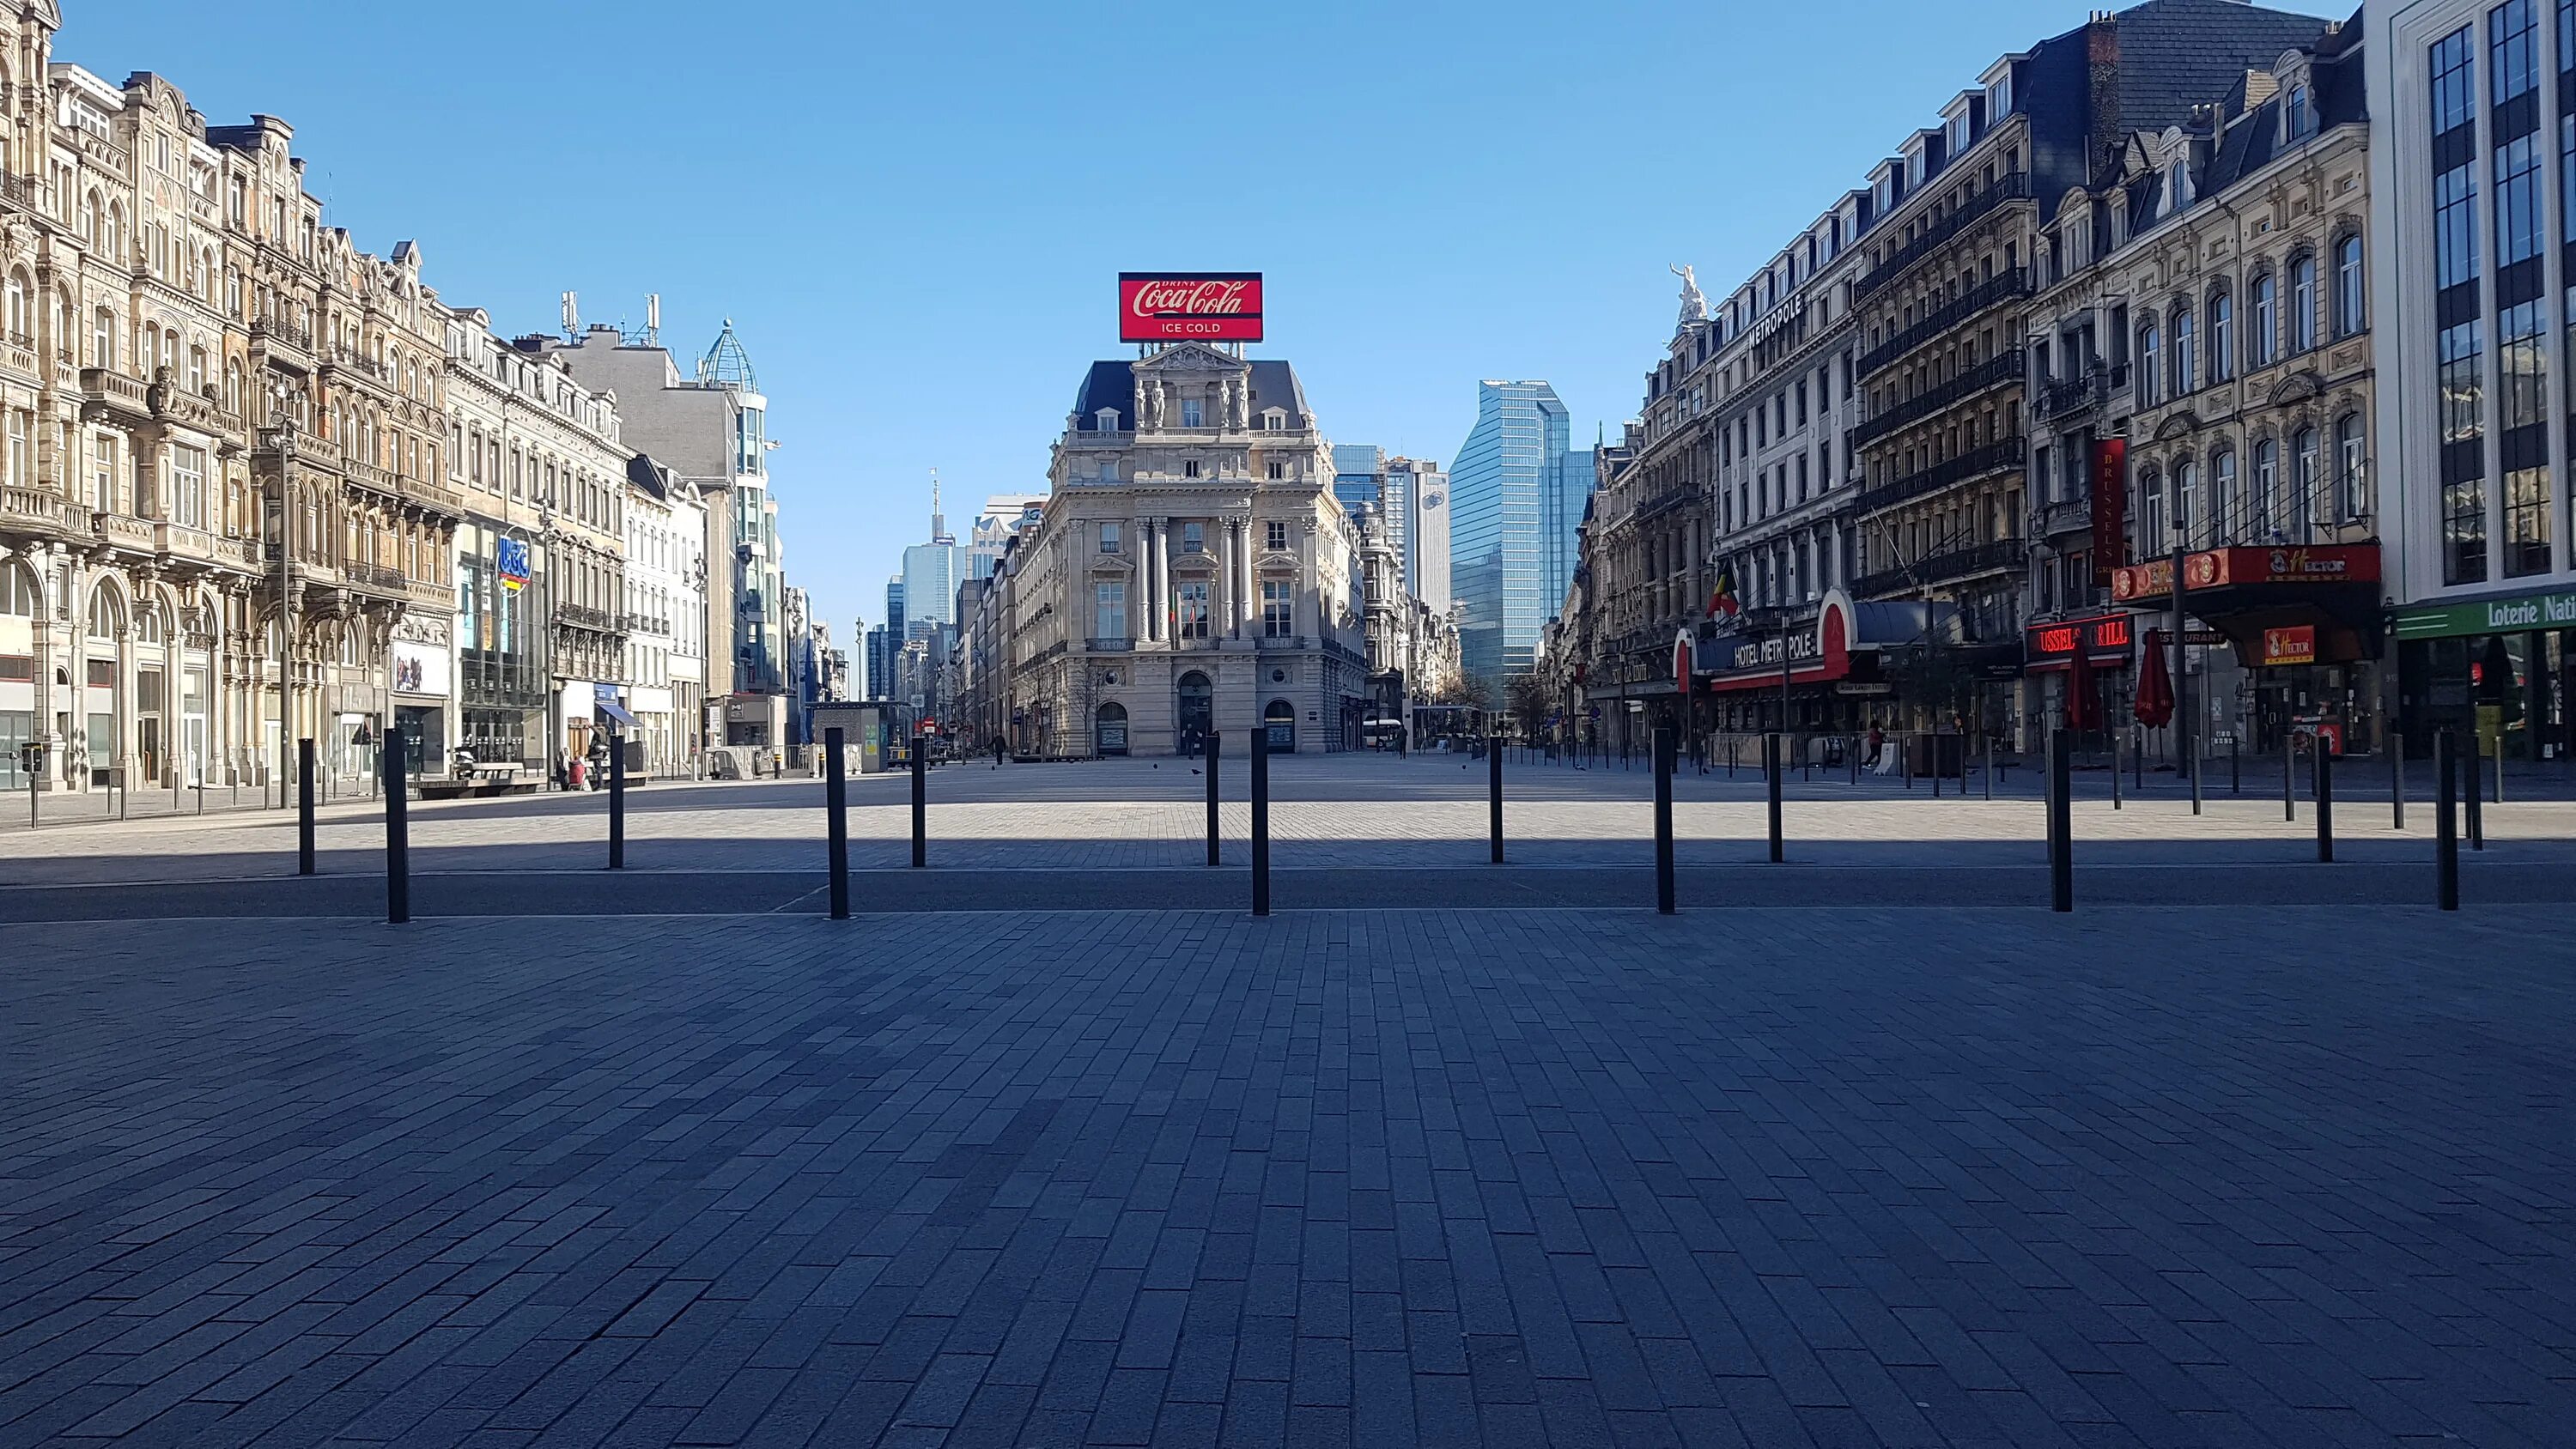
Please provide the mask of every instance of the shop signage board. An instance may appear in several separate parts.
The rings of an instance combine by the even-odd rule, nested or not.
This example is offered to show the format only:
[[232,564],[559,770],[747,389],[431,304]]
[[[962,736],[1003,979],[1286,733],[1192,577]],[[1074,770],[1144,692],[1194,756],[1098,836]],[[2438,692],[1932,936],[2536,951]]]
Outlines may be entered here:
[[1769,667],[1776,669],[1785,659],[1792,664],[1813,662],[1822,656],[1822,635],[1811,629],[1791,634],[1785,642],[1778,636],[1741,642],[1735,646],[1730,667],[1735,670]]
[[2399,610],[2394,617],[2394,632],[2398,638],[2433,638],[2576,627],[2576,590]]
[[2093,444],[2091,486],[2092,556],[2096,587],[2110,584],[2125,552],[2126,439],[2117,437],[2099,439]]
[[2125,654],[2130,648],[2134,637],[2131,615],[2123,613],[2095,618],[2029,626],[2026,631],[2026,651],[2035,659],[2070,656],[2077,651],[2080,641],[2088,654],[2116,653]]
[[1120,339],[1125,342],[1256,341],[1263,340],[1263,282],[1261,273],[1120,273]]
[[525,588],[531,577],[528,547],[526,541],[507,537],[497,540],[495,548],[496,573],[505,591],[515,593]]
[[2262,638],[2262,662],[2266,667],[2314,664],[2316,656],[2316,631],[2313,625],[2265,628]]
[[[2377,544],[2219,548],[2188,554],[2184,560],[2185,591],[2252,585],[2371,583],[2380,579],[2380,552]],[[2115,569],[2111,577],[2115,601],[2147,600],[2171,594],[2173,575],[2171,558]]]

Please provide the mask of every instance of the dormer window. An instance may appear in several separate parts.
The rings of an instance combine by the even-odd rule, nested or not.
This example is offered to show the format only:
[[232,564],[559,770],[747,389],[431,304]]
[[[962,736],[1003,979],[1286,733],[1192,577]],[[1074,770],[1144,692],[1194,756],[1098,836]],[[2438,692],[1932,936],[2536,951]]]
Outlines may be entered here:
[[2304,78],[2288,86],[2283,107],[2284,122],[2287,140],[2297,140],[2312,134],[2316,128],[2316,119],[2310,86]]
[[1119,432],[1119,412],[1114,408],[1102,408],[1095,414],[1095,430],[1102,432]]
[[1265,410],[1263,417],[1265,431],[1276,432],[1284,432],[1288,430],[1288,421],[1286,413],[1281,409],[1273,408]]
[[2187,162],[2177,160],[2172,166],[2167,177],[2167,214],[2177,214],[2188,207],[2191,201],[2191,190],[2190,177]]

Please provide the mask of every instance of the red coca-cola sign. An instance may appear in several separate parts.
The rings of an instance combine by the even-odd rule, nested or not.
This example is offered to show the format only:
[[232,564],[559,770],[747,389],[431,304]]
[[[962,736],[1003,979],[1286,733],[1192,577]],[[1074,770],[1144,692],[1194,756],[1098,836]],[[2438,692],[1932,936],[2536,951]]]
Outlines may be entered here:
[[1120,273],[1120,340],[1132,342],[1222,341],[1257,341],[1263,338],[1262,281],[1261,273],[1206,273],[1200,274]]

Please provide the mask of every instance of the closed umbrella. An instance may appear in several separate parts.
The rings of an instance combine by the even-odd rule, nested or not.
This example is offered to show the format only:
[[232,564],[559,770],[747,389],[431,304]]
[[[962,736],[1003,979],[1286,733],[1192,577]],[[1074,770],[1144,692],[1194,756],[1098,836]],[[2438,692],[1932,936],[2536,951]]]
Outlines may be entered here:
[[2163,640],[2163,631],[2150,630],[2146,633],[2134,712],[2140,722],[2151,730],[2164,728],[2173,720],[2175,697]]
[[2077,647],[2072,657],[2070,679],[2065,713],[2068,726],[2079,732],[2100,728],[2103,724],[2095,673],[2080,629]]

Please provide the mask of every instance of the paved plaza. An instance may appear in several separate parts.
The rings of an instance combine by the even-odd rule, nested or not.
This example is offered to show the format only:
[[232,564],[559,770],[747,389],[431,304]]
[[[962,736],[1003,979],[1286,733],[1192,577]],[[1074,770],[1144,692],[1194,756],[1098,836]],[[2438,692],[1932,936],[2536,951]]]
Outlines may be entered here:
[[1652,913],[1642,775],[1515,772],[1513,864],[1483,864],[1482,772],[1435,760],[1280,762],[1280,914],[1245,914],[1239,782],[1225,869],[1205,868],[1197,778],[1168,762],[934,772],[934,867],[904,870],[905,781],[853,784],[861,916],[821,916],[817,784],[659,788],[634,800],[634,870],[600,872],[596,797],[415,808],[420,920],[381,925],[377,817],[337,806],[323,826],[324,877],[292,881],[292,828],[262,817],[36,831],[0,845],[0,1444],[2140,1446],[2565,1445],[2576,1418],[2576,1141],[2566,1115],[2576,964],[2561,921],[2576,825],[2551,804],[2493,806],[2462,914],[2426,907],[2428,819],[2401,833],[2353,806],[2354,859],[2325,867],[2276,800],[2078,810],[2096,856],[2076,915],[2045,912],[2034,803],[1807,793],[1790,865],[1764,865],[1753,783],[1683,780],[1684,913]]

